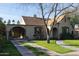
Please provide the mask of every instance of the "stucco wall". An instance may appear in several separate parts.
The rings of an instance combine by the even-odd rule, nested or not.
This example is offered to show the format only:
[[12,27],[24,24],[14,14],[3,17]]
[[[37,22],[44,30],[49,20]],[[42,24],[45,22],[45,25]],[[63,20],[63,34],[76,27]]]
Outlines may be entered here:
[[58,38],[60,38],[60,34],[62,33],[62,27],[66,27],[64,26],[69,27],[69,32],[71,33],[73,29],[71,25],[70,24],[69,18],[68,20],[67,18],[65,23],[65,20],[61,20],[63,21],[59,22],[59,26],[57,27],[58,29]]
[[[21,25],[8,25],[7,24],[6,29],[8,32],[8,34],[10,30],[15,27],[20,27],[24,28],[26,32],[26,36],[30,39],[35,39],[33,35],[34,35],[34,27],[37,27],[35,26],[27,26],[23,25],[25,26]],[[45,30],[46,30],[44,26],[40,26],[42,27],[42,32],[43,38],[46,38],[46,34]]]
[[26,37],[27,35],[30,39],[34,39],[34,35],[33,37],[34,33],[34,27],[36,26],[26,26]]
[[17,25],[19,26],[15,25],[8,25],[7,24],[6,29],[8,32],[14,27],[20,27],[24,28],[26,32],[26,36],[27,36],[31,39],[35,38],[33,37],[34,31],[34,26],[29,26]]
[[[65,20],[63,20],[59,22],[59,26],[58,24],[54,25],[52,29],[53,31],[53,28],[57,28],[58,32],[57,36],[58,34],[58,38],[60,38],[60,36],[61,32],[62,34],[62,27],[67,26],[65,27],[69,27],[69,32],[71,33],[73,30],[72,25],[71,27],[69,19],[66,19],[66,23]],[[53,33],[52,31],[50,37],[53,38]]]
[[[24,28],[26,32],[26,37],[27,35],[30,39],[34,39],[34,35],[33,37],[34,33],[34,27],[37,27],[35,26],[31,26],[19,25],[7,25],[6,27],[7,31],[9,31],[14,27],[20,27]],[[63,20],[59,22],[59,25],[57,24],[52,27],[56,27],[58,30],[58,38],[60,38],[60,34],[62,33],[62,27],[66,26],[69,27],[69,32],[71,33],[73,29],[72,28],[68,19],[67,18],[66,22]],[[45,26],[41,26],[42,28],[43,39],[44,38],[46,38],[46,30]],[[50,37],[52,38],[53,37],[53,33],[52,31]]]

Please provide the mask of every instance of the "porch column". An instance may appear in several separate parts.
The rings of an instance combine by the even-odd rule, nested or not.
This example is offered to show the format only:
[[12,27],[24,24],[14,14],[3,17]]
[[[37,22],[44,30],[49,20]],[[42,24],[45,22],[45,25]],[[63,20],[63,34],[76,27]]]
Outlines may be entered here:
[[9,37],[8,39],[9,33],[7,32],[9,32],[7,28],[7,24],[6,27],[6,35],[8,41]]

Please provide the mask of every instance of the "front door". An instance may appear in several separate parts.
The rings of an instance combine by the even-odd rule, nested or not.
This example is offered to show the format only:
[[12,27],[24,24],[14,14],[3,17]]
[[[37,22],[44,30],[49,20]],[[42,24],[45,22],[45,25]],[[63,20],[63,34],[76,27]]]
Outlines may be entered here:
[[57,28],[53,28],[53,38],[56,39],[58,38],[58,32]]

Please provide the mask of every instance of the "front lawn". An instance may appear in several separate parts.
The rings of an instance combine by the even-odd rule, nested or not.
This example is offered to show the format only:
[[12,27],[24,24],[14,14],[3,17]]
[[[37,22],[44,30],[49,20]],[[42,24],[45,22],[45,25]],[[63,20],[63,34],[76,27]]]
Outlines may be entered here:
[[[0,56],[21,56],[21,55],[14,46],[11,42],[6,40],[6,41],[3,46],[2,48],[1,46]],[[1,43],[1,42],[0,41],[0,43]]]
[[25,47],[32,51],[36,56],[49,56],[44,52],[40,51],[36,48],[31,46],[26,43]]
[[52,51],[56,51],[55,52],[63,54],[64,53],[70,52],[73,51],[67,48],[61,47],[61,46],[56,44],[55,40],[51,40],[50,44],[49,44],[45,41],[36,41],[36,45],[37,44],[46,48],[47,48]]
[[75,46],[79,46],[79,40],[64,40],[64,43],[67,45]]

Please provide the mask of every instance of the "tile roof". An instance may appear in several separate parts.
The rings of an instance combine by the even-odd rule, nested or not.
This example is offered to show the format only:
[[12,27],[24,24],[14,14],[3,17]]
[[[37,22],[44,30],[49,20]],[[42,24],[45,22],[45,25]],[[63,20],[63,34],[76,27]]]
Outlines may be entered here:
[[44,25],[44,22],[43,22],[42,18],[31,17],[23,16],[22,17],[26,25]]
[[[43,22],[42,18],[33,17],[23,16],[22,17],[26,25],[44,25],[44,20]],[[53,25],[51,24],[55,21],[53,19],[49,19],[47,24],[49,25]],[[63,21],[64,16],[61,16],[61,18],[60,16],[56,22],[57,23],[61,21],[62,19]],[[47,22],[47,21],[46,20],[46,22]]]
[[51,25],[55,22],[55,24],[56,24],[63,20],[64,16],[64,15],[60,17],[59,16],[58,21],[56,17],[56,21],[53,20],[55,19],[48,20],[48,25]]

